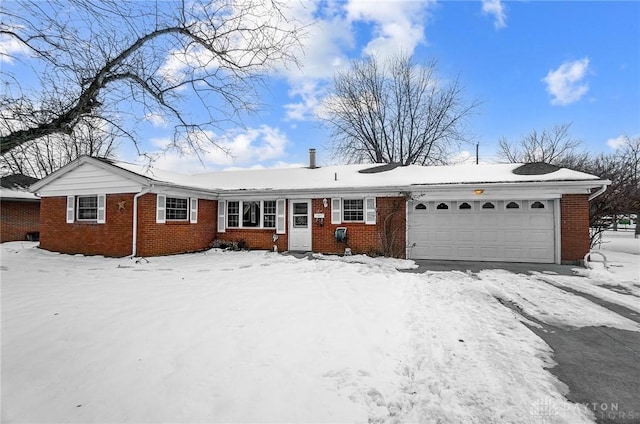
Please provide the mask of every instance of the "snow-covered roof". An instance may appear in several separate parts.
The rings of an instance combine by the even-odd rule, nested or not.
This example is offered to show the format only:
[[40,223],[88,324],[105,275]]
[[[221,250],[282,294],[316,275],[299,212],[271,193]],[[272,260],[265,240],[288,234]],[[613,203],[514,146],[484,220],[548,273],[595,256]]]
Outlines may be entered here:
[[297,190],[314,189],[407,187],[425,185],[501,183],[578,181],[592,182],[600,179],[596,176],[563,168],[542,174],[532,175],[515,174],[514,170],[521,168],[524,164],[498,164],[435,166],[382,166],[378,164],[364,164],[331,166],[312,168],[287,168],[220,171],[189,175],[175,173],[123,162],[113,162],[113,165],[156,181],[202,189],[237,190]]
[[0,177],[0,198],[7,199],[32,200],[40,200],[35,194],[29,192],[28,189],[30,185],[38,181],[39,179],[20,174],[14,174]]

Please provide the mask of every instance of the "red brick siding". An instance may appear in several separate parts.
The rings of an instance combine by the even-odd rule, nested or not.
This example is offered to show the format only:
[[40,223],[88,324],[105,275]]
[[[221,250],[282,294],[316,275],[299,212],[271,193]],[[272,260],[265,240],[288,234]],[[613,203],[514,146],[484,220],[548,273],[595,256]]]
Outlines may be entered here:
[[[406,233],[405,229],[406,205],[404,198],[396,197],[392,198],[377,198],[377,225],[367,225],[363,223],[344,223],[337,225],[331,223],[331,199],[327,197],[328,207],[324,207],[322,198],[312,199],[311,212],[312,238],[312,248],[314,252],[338,254],[343,254],[346,247],[351,248],[353,254],[382,254],[384,251],[381,240],[385,223],[385,218],[392,214],[388,222],[387,227],[394,241],[391,254],[397,257],[405,258]],[[245,240],[249,249],[273,249],[273,235],[276,229],[231,229],[227,228],[225,233],[218,233],[217,239],[236,241]],[[335,231],[336,227],[347,227],[348,242],[337,242],[335,238]],[[277,243],[278,251],[288,251],[288,238],[286,234],[280,234]],[[323,226],[312,217],[316,213],[324,213],[325,216]],[[286,221],[288,234],[288,213],[289,205],[287,200],[287,212]]]
[[[46,197],[41,199],[40,228],[40,247],[48,250],[71,254],[99,255],[119,257],[131,254],[132,246],[132,226],[133,194],[106,195],[106,223],[102,224],[91,222],[84,222],[66,223],[66,197]],[[124,209],[119,207],[119,202],[124,202]]]
[[24,201],[2,200],[0,202],[1,223],[0,234],[0,242],[27,240],[27,233],[38,232],[40,227],[40,201]]
[[208,248],[213,240],[217,230],[217,201],[198,199],[198,216],[197,223],[193,224],[188,221],[168,221],[164,224],[156,224],[156,194],[145,194],[138,199],[138,247],[137,256],[154,256],[190,252],[203,250]]
[[[106,195],[106,224],[85,222],[66,223],[66,197],[51,197],[42,199],[41,216],[41,247],[48,250],[71,254],[100,255],[118,257],[132,254],[133,220],[133,194]],[[147,194],[138,198],[138,237],[137,256],[154,256],[202,250],[207,248],[213,239],[216,229],[217,201],[198,199],[198,224],[191,224],[187,222],[168,222],[164,224],[155,224],[156,194]],[[125,201],[124,209],[119,207],[119,203]]]
[[582,261],[590,246],[589,239],[589,203],[587,194],[566,194],[562,196],[560,203],[561,223],[561,261],[564,263],[574,263]]
[[[325,219],[323,227],[313,222],[312,243],[314,252],[343,254],[346,247],[350,248],[353,254],[362,254],[377,255],[384,254],[385,250],[382,241],[385,237],[385,219],[389,217],[387,221],[387,239],[393,242],[390,250],[386,252],[392,256],[404,258],[406,253],[406,203],[404,198],[398,197],[377,197],[376,202],[376,208],[377,212],[376,225],[368,225],[364,223],[357,223],[353,222],[337,224],[331,224],[331,199],[328,199],[328,208],[323,207],[322,199],[312,199],[312,213],[321,212],[325,214]],[[347,242],[338,242],[335,238],[335,230],[339,227],[347,227]]]

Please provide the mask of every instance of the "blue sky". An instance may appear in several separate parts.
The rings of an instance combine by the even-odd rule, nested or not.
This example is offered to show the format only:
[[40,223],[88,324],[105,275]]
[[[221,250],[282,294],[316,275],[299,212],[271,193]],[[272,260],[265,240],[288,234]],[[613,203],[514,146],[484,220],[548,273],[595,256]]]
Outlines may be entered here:
[[[267,77],[261,100],[264,106],[261,112],[246,119],[247,129],[235,129],[217,135],[221,143],[233,153],[231,157],[213,149],[202,157],[207,169],[289,166],[307,164],[308,148],[317,148],[319,164],[335,164],[328,151],[329,131],[321,127],[315,116],[335,71],[349,64],[349,60],[374,53],[382,57],[400,51],[411,52],[418,63],[437,59],[440,77],[448,79],[457,77],[466,88],[466,99],[478,99],[482,104],[468,122],[468,132],[480,146],[480,159],[485,162],[497,162],[496,144],[501,137],[516,141],[533,130],[549,129],[558,124],[571,123],[571,136],[584,142],[584,148],[594,154],[612,152],[616,142],[623,135],[640,136],[640,1],[420,1],[290,0],[290,14],[303,22],[312,23],[300,69],[282,69]],[[151,119],[142,131],[141,147],[151,153],[167,144],[172,135],[172,128]],[[195,157],[186,157],[170,152],[157,161],[157,167],[197,172],[204,169]],[[119,147],[119,159],[130,161],[137,160],[135,149],[125,142]],[[474,144],[460,147],[460,158],[475,151]]]

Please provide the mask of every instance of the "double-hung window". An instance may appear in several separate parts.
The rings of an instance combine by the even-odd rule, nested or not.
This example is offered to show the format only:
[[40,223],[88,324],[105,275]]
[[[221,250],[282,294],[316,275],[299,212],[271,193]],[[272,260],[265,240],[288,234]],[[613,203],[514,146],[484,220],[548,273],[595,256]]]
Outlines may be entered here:
[[363,199],[343,199],[343,222],[360,222],[364,221],[364,203]]
[[98,212],[98,196],[78,196],[77,203],[77,219],[80,221],[93,221],[97,220]]
[[94,222],[100,224],[104,224],[106,221],[106,195],[102,194],[103,195],[97,195],[67,196],[66,209],[66,223],[83,222]]
[[187,221],[190,223],[197,223],[198,219],[198,198],[194,197],[190,198],[174,197],[170,197],[163,194],[157,194],[156,217],[156,223],[163,224],[169,221]]
[[331,198],[331,224],[339,224],[345,222],[362,222],[369,225],[373,225],[376,224],[377,213],[376,206],[376,197],[367,197],[369,198],[351,199]]
[[263,228],[276,228],[276,200],[271,200],[269,201],[263,201]]
[[166,197],[166,220],[187,220],[188,214],[188,198],[182,198]]

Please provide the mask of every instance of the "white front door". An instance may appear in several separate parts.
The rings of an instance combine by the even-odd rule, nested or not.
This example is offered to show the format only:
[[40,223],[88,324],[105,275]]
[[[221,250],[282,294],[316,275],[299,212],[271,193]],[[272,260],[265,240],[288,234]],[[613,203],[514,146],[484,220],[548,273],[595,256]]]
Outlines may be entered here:
[[294,251],[312,251],[311,241],[312,237],[311,218],[311,200],[289,200],[289,250]]

